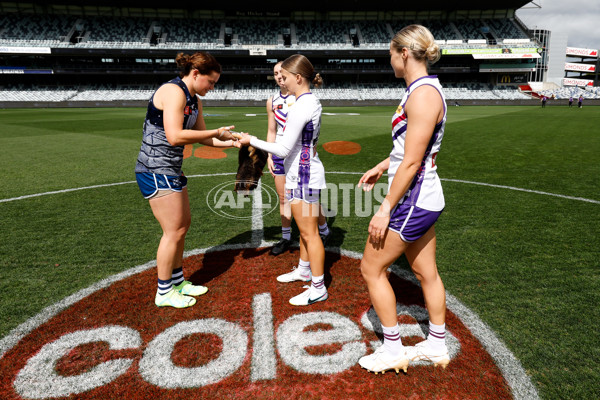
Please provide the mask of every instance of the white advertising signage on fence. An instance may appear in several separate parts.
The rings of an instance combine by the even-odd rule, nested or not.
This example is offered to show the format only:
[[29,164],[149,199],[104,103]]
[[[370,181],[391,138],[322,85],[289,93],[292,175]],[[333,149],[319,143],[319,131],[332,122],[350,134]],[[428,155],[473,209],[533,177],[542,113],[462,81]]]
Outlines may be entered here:
[[51,54],[51,49],[48,47],[32,47],[4,46],[0,46],[0,53],[19,54]]
[[566,52],[567,55],[569,55],[587,57],[598,57],[598,51],[597,49],[575,48],[571,47],[567,47]]
[[583,72],[595,72],[596,68],[595,65],[587,64],[583,64],[565,63],[565,70]]
[[591,80],[578,79],[568,78],[563,78],[563,86],[593,86],[593,81]]

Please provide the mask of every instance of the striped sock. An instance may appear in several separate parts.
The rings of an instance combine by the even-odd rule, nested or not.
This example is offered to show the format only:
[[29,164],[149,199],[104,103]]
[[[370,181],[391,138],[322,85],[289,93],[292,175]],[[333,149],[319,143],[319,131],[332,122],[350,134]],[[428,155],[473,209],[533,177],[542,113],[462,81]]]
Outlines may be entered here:
[[183,270],[182,267],[180,267],[178,268],[173,270],[172,273],[172,281],[173,285],[177,286],[177,285],[181,284],[184,280]]
[[171,279],[167,280],[164,280],[158,279],[158,287],[157,291],[159,295],[164,295],[169,292],[172,288],[173,286],[172,281]]
[[290,240],[291,238],[291,227],[282,227],[282,238],[286,240]]
[[312,277],[311,288],[311,292],[319,296],[323,295],[327,290],[324,283],[324,275],[320,275],[322,276],[314,276]]
[[322,225],[319,225],[319,233],[322,235],[328,235],[329,233],[329,229],[327,223],[326,223]]
[[386,327],[382,325],[383,330],[384,342],[383,344],[385,351],[394,356],[398,356],[402,351],[403,347],[399,331],[399,327],[397,323],[394,327]]
[[436,325],[431,323],[431,320],[429,323],[429,333],[427,337],[428,344],[430,345],[432,349],[439,350],[441,351],[445,349],[446,344],[445,343],[445,323],[441,325]]

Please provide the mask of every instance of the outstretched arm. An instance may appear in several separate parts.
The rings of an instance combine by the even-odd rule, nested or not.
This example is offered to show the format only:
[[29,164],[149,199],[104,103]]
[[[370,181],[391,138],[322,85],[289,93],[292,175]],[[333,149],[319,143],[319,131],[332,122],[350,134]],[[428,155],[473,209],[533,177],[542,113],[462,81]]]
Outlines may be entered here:
[[364,191],[368,191],[372,190],[375,184],[381,177],[386,170],[389,169],[390,158],[388,157],[377,165],[365,173],[359,180],[358,187],[362,187]]
[[307,122],[305,117],[299,113],[290,113],[286,122],[285,133],[282,140],[278,143],[270,143],[259,139],[253,136],[244,137],[239,141],[243,145],[248,145],[248,144],[283,158],[287,157],[296,143],[297,143],[302,133],[302,130]]
[[226,126],[215,129],[207,130],[203,118],[201,101],[199,104],[199,115],[193,129],[183,129],[184,113],[183,111],[186,105],[186,99],[181,89],[174,85],[168,84],[163,86],[155,93],[155,106],[163,111],[163,123],[167,140],[172,146],[181,146],[194,143],[212,143],[211,139],[232,140],[230,131],[234,126]]

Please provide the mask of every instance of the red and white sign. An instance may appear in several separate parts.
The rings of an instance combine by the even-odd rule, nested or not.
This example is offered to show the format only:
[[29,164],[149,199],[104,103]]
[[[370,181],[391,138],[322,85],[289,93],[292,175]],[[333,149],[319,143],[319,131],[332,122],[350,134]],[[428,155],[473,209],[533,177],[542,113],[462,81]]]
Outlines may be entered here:
[[581,56],[586,57],[598,57],[598,51],[597,49],[575,48],[571,47],[567,47],[566,52],[567,55]]
[[588,72],[595,72],[596,69],[595,66],[596,65],[586,64],[565,63],[565,70],[573,71]]
[[563,78],[563,86],[588,86],[592,87],[593,85],[593,81],[591,80],[578,79],[568,78]]

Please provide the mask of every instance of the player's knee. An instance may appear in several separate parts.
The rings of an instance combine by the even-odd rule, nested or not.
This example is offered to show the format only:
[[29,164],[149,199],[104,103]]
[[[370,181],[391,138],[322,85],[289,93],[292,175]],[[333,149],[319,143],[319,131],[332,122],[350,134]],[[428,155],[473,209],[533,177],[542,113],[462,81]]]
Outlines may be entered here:
[[189,229],[189,225],[182,225],[178,227],[165,232],[164,231],[164,235],[168,237],[171,241],[178,242],[183,241]]
[[438,270],[424,271],[412,269],[417,279],[423,284],[427,284],[435,282],[440,279],[440,277],[437,271]]
[[313,232],[301,231],[300,230],[300,235],[303,241],[307,243],[311,243],[314,241],[321,241],[318,231]]
[[361,262],[360,269],[361,274],[364,280],[367,282],[378,279],[381,275],[381,269],[374,263],[367,259],[363,259]]

